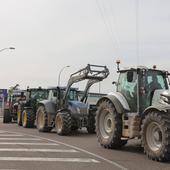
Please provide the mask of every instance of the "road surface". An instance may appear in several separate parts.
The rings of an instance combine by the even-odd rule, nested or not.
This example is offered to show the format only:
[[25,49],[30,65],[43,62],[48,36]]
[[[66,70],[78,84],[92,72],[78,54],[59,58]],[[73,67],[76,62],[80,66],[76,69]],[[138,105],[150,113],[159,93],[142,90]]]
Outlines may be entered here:
[[144,155],[143,150],[140,146],[140,141],[134,140],[127,142],[129,143],[120,150],[103,149],[98,143],[95,135],[89,135],[85,130],[81,130],[73,133],[69,136],[59,136],[53,131],[50,133],[42,133],[38,132],[36,128],[30,129],[23,128],[18,126],[14,123],[8,124],[3,124],[1,119],[0,124],[0,169],[20,169],[24,170],[26,169],[45,170],[49,169],[51,170],[55,169],[64,170],[118,170],[122,169],[127,170],[170,170],[170,163],[165,163],[155,162],[150,160]]

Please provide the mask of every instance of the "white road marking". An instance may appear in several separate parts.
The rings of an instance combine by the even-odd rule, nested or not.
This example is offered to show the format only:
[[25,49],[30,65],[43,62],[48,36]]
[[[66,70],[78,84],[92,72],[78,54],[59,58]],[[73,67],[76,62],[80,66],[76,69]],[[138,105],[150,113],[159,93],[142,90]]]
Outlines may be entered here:
[[18,169],[0,169],[1,170],[20,170]]
[[25,135],[15,134],[0,134],[0,137],[20,137]]
[[36,141],[40,141],[42,139],[34,138],[0,138],[0,140],[21,140],[19,141],[23,140],[27,140],[34,141],[35,140]]
[[57,146],[60,144],[54,143],[28,143],[14,142],[0,142],[0,145],[42,145],[49,146],[53,146],[53,145]]
[[66,152],[70,153],[74,153],[79,152],[73,149],[34,149],[20,148],[0,148],[0,152],[6,151],[21,152],[57,152],[66,153]]
[[46,140],[51,142],[63,145],[77,150],[85,153],[95,157],[104,161],[115,166],[116,167],[122,170],[128,170],[128,169],[114,161],[110,160],[107,159],[101,156],[88,151],[84,149],[82,149],[78,147],[64,143],[59,141],[46,138],[39,136],[37,136],[24,133],[26,134],[24,134],[20,132],[6,131],[4,132],[19,134],[26,135],[30,137],[33,137],[38,138],[42,140]]
[[99,163],[101,162],[94,159],[86,158],[48,158],[32,157],[0,157],[0,161],[33,161],[48,162],[70,162],[85,163]]

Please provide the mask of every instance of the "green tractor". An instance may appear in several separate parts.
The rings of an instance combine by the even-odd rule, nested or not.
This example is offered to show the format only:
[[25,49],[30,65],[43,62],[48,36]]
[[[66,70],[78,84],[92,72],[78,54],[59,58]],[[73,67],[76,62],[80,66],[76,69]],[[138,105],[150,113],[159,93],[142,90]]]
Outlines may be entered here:
[[43,100],[47,99],[49,90],[48,89],[44,89],[40,87],[38,88],[27,88],[26,95],[26,100],[21,102],[20,103],[18,107],[17,118],[17,122],[19,126],[22,126],[26,128],[33,128],[35,124],[36,114],[37,107],[37,103]]
[[155,65],[152,70],[145,67],[140,67],[121,70],[119,68],[119,60],[117,63],[118,67],[118,71],[119,75],[118,82],[113,82],[116,84],[117,88],[116,92],[110,92],[107,96],[103,97],[98,101],[97,105],[98,107],[96,115],[96,131],[98,140],[101,145],[106,148],[111,148],[116,149],[120,148],[127,143],[129,139],[137,138],[141,139],[142,145],[146,154],[150,159],[158,161],[170,161],[170,92],[168,86],[168,75],[170,75],[167,71],[157,70]]

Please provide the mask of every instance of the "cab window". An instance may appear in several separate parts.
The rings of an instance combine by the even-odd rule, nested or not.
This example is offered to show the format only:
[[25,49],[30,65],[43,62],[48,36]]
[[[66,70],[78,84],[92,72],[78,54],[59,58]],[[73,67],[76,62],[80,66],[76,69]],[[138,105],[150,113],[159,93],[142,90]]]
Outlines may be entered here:
[[131,70],[129,71],[120,73],[117,87],[117,91],[121,93],[126,99],[129,104],[129,106],[131,110],[132,111],[136,111],[137,109],[137,73],[135,71],[131,71]]

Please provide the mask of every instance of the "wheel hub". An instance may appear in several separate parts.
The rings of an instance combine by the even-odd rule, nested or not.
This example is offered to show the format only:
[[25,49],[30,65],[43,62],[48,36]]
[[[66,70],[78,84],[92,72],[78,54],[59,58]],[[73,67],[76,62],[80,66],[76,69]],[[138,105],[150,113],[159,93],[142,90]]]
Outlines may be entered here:
[[27,115],[25,111],[24,110],[23,117],[23,126],[25,126],[27,121]]
[[107,110],[103,110],[105,111],[101,114],[99,123],[100,131],[103,137],[107,139],[108,138],[110,137],[110,133],[111,135],[114,129],[114,120],[113,115],[110,111],[106,109]]
[[37,124],[40,129],[44,127],[44,115],[42,111],[39,112],[38,120]]
[[56,120],[57,131],[61,131],[63,124],[62,119],[59,115],[58,117],[57,115]]
[[19,110],[17,113],[17,118],[18,124],[20,122],[21,112]]
[[111,133],[112,129],[112,123],[113,125],[112,121],[111,116],[109,113],[108,116],[107,114],[104,120],[104,126],[105,130],[107,133]]
[[147,128],[146,135],[146,139],[149,146],[151,150],[156,151],[157,151],[161,148],[162,144],[162,134],[159,124],[155,122],[153,122],[149,124]]

